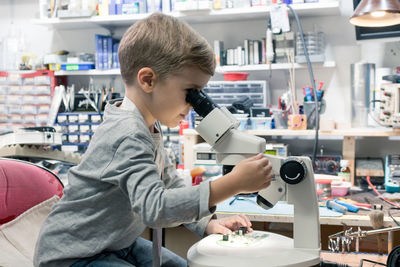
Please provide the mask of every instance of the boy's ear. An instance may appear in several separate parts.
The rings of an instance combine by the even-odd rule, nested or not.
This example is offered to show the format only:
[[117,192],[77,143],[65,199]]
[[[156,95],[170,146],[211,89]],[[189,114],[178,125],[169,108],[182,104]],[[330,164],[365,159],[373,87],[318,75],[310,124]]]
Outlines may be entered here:
[[156,76],[155,72],[150,68],[146,67],[144,67],[139,70],[137,74],[137,81],[142,90],[147,93],[151,93],[153,90],[155,84]]

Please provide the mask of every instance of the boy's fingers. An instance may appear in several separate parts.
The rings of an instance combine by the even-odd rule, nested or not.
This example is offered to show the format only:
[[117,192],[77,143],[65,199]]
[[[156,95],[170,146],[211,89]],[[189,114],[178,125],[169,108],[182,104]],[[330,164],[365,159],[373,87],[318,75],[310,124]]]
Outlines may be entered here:
[[230,234],[233,232],[228,228],[219,224],[218,223],[215,227],[215,233],[226,234]]
[[251,223],[249,219],[245,216],[240,214],[239,216],[244,219],[244,220],[246,223],[245,227],[246,225],[248,228],[251,227],[252,224]]
[[270,167],[266,166],[264,170],[265,170],[266,178],[266,179],[270,180],[274,177],[274,173],[272,172]]
[[267,167],[271,165],[268,159],[267,158],[263,158],[261,159],[260,159],[262,166]]
[[262,188],[268,188],[266,187],[270,186],[271,181],[269,181],[265,182],[262,186]]
[[246,226],[247,228],[248,224],[247,226],[247,221],[242,217],[240,215],[236,215],[234,218],[234,224],[232,226],[236,228],[241,228],[239,227]]
[[256,155],[247,159],[247,160],[251,161],[260,159],[264,156],[262,155],[264,154],[260,153]]

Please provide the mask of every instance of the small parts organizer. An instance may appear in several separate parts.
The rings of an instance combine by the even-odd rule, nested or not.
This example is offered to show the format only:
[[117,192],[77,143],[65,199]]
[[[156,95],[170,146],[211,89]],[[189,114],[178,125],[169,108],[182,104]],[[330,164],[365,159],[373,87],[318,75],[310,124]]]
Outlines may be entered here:
[[56,125],[63,134],[62,138],[63,140],[63,146],[71,146],[75,148],[74,151],[81,151],[86,149],[94,133],[99,125],[102,121],[103,117],[103,113],[85,112],[79,113],[57,113]]
[[56,80],[52,71],[31,71],[27,72],[23,71],[8,72],[0,71],[0,132],[6,132],[23,127],[44,126],[47,124],[48,116],[50,109],[52,98],[56,84]]

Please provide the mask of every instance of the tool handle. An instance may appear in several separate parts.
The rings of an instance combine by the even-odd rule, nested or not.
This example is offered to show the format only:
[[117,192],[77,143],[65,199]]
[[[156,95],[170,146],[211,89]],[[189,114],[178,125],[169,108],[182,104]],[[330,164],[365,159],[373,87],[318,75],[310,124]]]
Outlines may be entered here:
[[347,210],[348,209],[344,206],[338,204],[331,200],[327,200],[326,205],[328,208],[339,212],[345,214]]
[[367,203],[361,203],[357,202],[353,204],[359,207],[371,208],[372,205]]
[[358,212],[359,208],[356,206],[352,204],[337,200],[336,198],[334,201],[334,202],[347,208],[348,211],[353,212]]

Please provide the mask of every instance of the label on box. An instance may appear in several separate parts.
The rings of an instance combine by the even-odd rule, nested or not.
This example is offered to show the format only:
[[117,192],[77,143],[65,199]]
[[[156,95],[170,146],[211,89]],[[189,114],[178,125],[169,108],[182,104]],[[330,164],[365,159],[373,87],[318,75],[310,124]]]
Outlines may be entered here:
[[350,182],[351,180],[351,173],[349,172],[338,172],[338,177],[340,177],[342,181],[346,182]]
[[78,132],[79,130],[79,126],[77,125],[70,125],[68,126],[69,132],[75,133],[73,132]]

